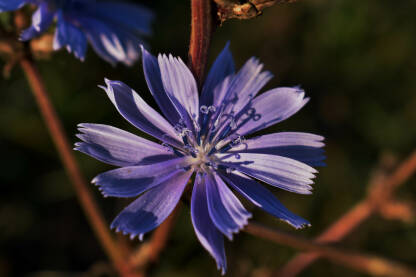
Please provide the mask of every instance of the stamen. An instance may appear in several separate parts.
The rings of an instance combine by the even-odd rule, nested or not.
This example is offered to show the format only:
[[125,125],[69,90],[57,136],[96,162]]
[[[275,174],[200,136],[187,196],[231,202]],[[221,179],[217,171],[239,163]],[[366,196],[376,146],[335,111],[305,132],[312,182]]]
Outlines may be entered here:
[[188,136],[186,134],[182,136],[182,139],[185,146],[185,148],[190,145],[189,144]]
[[162,147],[166,148],[169,152],[173,153],[180,157],[183,157],[184,155],[184,154],[180,152],[175,148],[164,142],[160,145],[162,145]]
[[209,112],[214,113],[216,111],[216,107],[212,105],[208,107]]
[[215,112],[216,111],[216,107],[212,105],[208,107],[204,106],[201,106],[200,108],[202,115],[201,126],[201,130],[199,134],[198,135],[198,141],[197,139],[199,146],[201,143],[201,136],[205,136],[208,130],[209,121],[211,117]]
[[203,105],[200,107],[200,112],[203,114],[208,114],[209,112],[209,108],[207,106]]
[[165,148],[170,152],[174,152],[174,151],[173,147],[166,143],[167,142],[162,142],[161,146]]
[[175,132],[179,134],[177,135],[183,136],[184,131],[188,130],[190,130],[186,128],[186,126],[185,121],[181,118],[179,121],[174,127]]
[[197,133],[201,130],[201,128],[197,121],[193,118],[192,120],[194,128]]
[[199,151],[195,148],[190,145],[186,145],[185,148],[186,149],[187,149],[193,158],[196,158]]
[[185,155],[183,153],[179,151],[175,148],[171,148],[173,149],[173,153],[180,157],[183,157]]
[[[214,139],[215,137],[215,141],[218,141],[218,138],[222,135],[218,135],[217,131],[221,130],[222,127],[224,132],[224,130],[223,126],[225,126],[230,123],[229,122],[230,118],[233,119],[233,115],[221,114],[218,118],[217,116],[216,122],[214,124],[213,128],[211,128],[209,137],[208,142],[212,142]],[[220,122],[220,121],[222,117],[225,117],[226,119],[222,121],[221,125]],[[222,113],[222,111],[220,112]],[[215,144],[214,142],[213,144]]]
[[245,139],[244,136],[242,136],[238,135],[237,138],[236,138],[227,144],[226,144],[221,148],[217,151],[221,153],[222,153],[226,152],[232,148],[237,146],[243,143]]
[[217,170],[219,168],[219,164],[218,166],[217,163],[211,161],[204,164],[206,165],[213,168],[215,170]]
[[220,153],[222,153],[226,152],[232,148],[233,147],[231,143],[230,143],[226,145],[220,149],[219,150]]
[[227,167],[226,169],[226,173],[230,174],[231,173],[237,169],[233,168]]
[[215,132],[216,131],[219,124],[219,122],[222,116],[223,116],[225,106],[223,103],[221,106],[221,109],[219,113],[218,113],[213,125],[210,131],[213,132]]
[[217,152],[217,150],[214,145],[211,150],[208,152],[207,156],[209,156]]
[[220,134],[217,138],[216,141],[220,141],[229,135],[231,131],[235,129],[237,126],[237,125],[234,120],[234,118],[232,115],[229,120],[229,122],[227,126],[222,130]]
[[244,136],[240,136],[240,134],[238,137],[231,142],[232,147],[238,146],[238,145],[242,144],[245,140]]

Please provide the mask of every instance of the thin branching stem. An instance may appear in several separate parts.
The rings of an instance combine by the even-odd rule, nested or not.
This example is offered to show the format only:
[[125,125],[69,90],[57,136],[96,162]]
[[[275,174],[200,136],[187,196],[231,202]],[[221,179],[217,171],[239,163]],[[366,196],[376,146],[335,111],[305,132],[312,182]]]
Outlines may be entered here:
[[251,223],[245,228],[245,232],[271,241],[280,244],[286,245],[301,250],[318,252],[321,255],[338,264],[365,273],[375,276],[416,277],[416,271],[399,263],[391,261],[387,259],[374,256],[355,253],[339,249],[333,246],[325,245],[305,239],[273,229],[261,225],[256,223]]
[[[123,277],[139,277],[143,275],[133,273],[125,261],[124,253],[120,250],[110,233],[108,225],[105,221],[103,216],[78,166],[71,147],[68,141],[61,123],[57,114],[49,98],[47,90],[41,75],[36,66],[32,58],[29,47],[26,52],[19,60],[20,65],[25,74],[36,102],[54,143],[66,171],[74,188],[80,204],[97,238],[118,272]],[[16,33],[19,33],[27,24],[27,20],[26,15],[21,11],[17,11],[15,17]]]
[[139,269],[144,271],[147,267],[157,262],[159,257],[166,245],[170,234],[180,210],[181,206],[180,203],[175,209],[163,223],[156,229],[152,235],[151,239],[147,242],[141,245],[137,252],[132,255],[130,259],[131,265]]
[[72,149],[66,137],[61,123],[49,99],[48,94],[41,76],[34,63],[28,56],[21,59],[20,64],[26,76],[32,91],[47,127],[60,156],[61,160],[70,179],[74,187],[80,203],[91,226],[105,251],[117,269],[121,276],[139,276],[130,273],[123,255],[117,246],[110,233],[108,225],[105,221],[95,200],[80,170],[74,157]]
[[[384,205],[389,204],[392,197],[396,189],[413,175],[416,171],[416,150],[406,160],[402,162],[392,174],[373,183],[370,192],[366,198],[357,204],[349,211],[335,222],[329,228],[316,238],[315,242],[336,242],[341,240],[349,234],[363,222],[380,209]],[[296,256],[280,269],[277,276],[291,277],[295,276],[301,272],[319,258],[322,255],[319,253],[303,253]]]

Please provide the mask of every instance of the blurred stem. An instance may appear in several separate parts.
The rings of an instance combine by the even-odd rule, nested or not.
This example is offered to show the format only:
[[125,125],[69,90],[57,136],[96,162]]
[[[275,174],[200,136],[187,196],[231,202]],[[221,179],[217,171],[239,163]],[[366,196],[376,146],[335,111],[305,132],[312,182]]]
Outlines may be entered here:
[[[386,177],[370,181],[371,186],[370,191],[367,197],[356,205],[328,228],[328,229],[315,239],[316,242],[333,242],[340,241],[355,229],[373,214],[383,208],[383,205],[389,205],[392,197],[396,189],[413,175],[416,170],[416,150],[406,160],[401,163],[393,173]],[[302,253],[293,258],[284,266],[278,271],[278,276],[291,277],[295,276],[311,264],[321,256],[321,253]]]
[[201,88],[204,80],[208,57],[209,48],[214,25],[213,20],[211,0],[191,0],[191,32],[189,50],[188,57],[189,55],[189,66],[195,77],[199,88]]
[[161,252],[164,248],[166,244],[167,240],[172,228],[181,208],[179,203],[175,209],[169,216],[162,224],[154,233],[150,241],[150,245],[152,245],[152,249],[151,247],[150,252],[149,259],[152,264],[153,263],[157,261],[159,256]]
[[109,232],[109,228],[102,215],[82,175],[73,155],[72,149],[66,138],[64,131],[55,111],[50,101],[43,81],[39,72],[30,57],[25,57],[20,60],[20,64],[26,76],[39,108],[55,145],[59,153],[61,160],[74,187],[80,203],[92,228],[107,254],[119,272],[121,276],[139,276],[130,273],[124,258],[121,252],[118,248]]
[[[126,260],[122,252],[109,232],[109,228],[103,217],[99,208],[80,170],[74,157],[72,148],[67,139],[64,130],[55,110],[50,100],[43,80],[32,58],[30,51],[27,46],[23,55],[19,59],[19,63],[25,74],[31,89],[53,141],[59,154],[66,171],[75,189],[80,204],[96,236],[118,272],[122,277],[141,277],[142,273],[134,273],[125,261]],[[19,9],[15,14],[14,20],[16,28],[16,34],[19,34],[28,24],[27,16]]]
[[330,246],[317,243],[282,232],[254,223],[250,223],[245,229],[246,232],[258,237],[260,237],[274,242],[280,244],[303,250],[317,252],[335,263],[375,276],[413,277],[416,276],[416,271],[413,270],[399,263],[388,260],[387,259],[374,256],[353,253]]
[[165,247],[169,236],[176,219],[179,213],[181,206],[182,205],[178,204],[174,211],[170,214],[168,218],[155,230],[149,242],[144,243],[138,250],[135,254],[133,254],[130,261],[131,265],[137,268],[144,270],[148,265],[153,264],[157,261],[162,251]]

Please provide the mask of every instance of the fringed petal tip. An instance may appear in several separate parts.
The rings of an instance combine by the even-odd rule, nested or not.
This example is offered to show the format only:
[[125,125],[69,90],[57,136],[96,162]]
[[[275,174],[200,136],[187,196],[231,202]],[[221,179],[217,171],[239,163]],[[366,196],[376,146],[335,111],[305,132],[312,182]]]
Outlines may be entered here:
[[116,81],[109,79],[105,77],[104,79],[105,85],[106,86],[100,85],[98,85],[98,87],[106,91],[108,90],[112,90],[112,86],[116,84],[121,84],[119,85],[124,84],[120,81]]
[[112,93],[113,90],[112,87],[113,82],[116,82],[104,77],[104,79],[105,85],[98,85],[98,87],[105,91],[107,94]]
[[130,240],[133,240],[137,237],[138,240],[142,242],[144,238],[144,234],[137,234],[139,235],[134,234],[130,234],[130,237],[129,235]]
[[111,86],[111,84],[113,81],[107,78],[104,78],[105,83],[107,86],[107,87]]
[[[74,150],[81,151],[83,147],[84,147],[86,143],[83,141],[78,142],[74,143]],[[78,138],[82,140],[84,139],[82,139],[83,135],[84,134],[76,134],[75,136]]]
[[246,215],[246,217],[242,223],[241,221],[241,225],[237,226],[239,227],[227,229],[223,234],[228,240],[232,242],[234,238],[234,234],[237,234],[247,226],[248,224],[249,219],[252,218],[252,214],[250,213]]
[[76,50],[72,51],[72,49],[68,44],[66,48],[68,52],[68,53],[73,54],[76,58],[82,62],[86,61],[85,60],[85,53],[81,53],[81,52]]
[[107,194],[102,186],[102,185],[97,177],[99,177],[99,175],[95,177],[91,180],[91,184],[95,185],[104,198],[109,198],[107,197],[112,196]]
[[134,233],[128,232],[124,230],[123,230],[118,226],[116,226],[114,222],[110,225],[110,229],[117,233],[120,233],[126,236],[129,236],[130,240],[134,240],[136,237],[140,240],[138,241],[143,241],[144,237],[144,234],[142,233]]
[[309,185],[305,185],[305,186],[303,190],[296,191],[296,193],[304,195],[312,195],[313,193],[313,187],[312,187]]
[[77,125],[77,129],[80,133],[81,134],[77,134],[77,138],[78,136],[79,135],[85,134],[85,132],[93,126],[97,125],[99,124],[89,123],[80,123],[78,124]]
[[294,86],[296,87],[279,87],[280,90],[280,88],[284,89],[288,89],[288,92],[296,94],[299,99],[303,99],[303,100],[305,104],[310,100],[310,97],[306,97],[306,93],[305,90],[298,86]]
[[[76,142],[74,145],[74,146],[73,150],[81,152],[85,154],[88,154],[86,150],[86,148],[87,144],[84,142]],[[77,137],[82,135],[76,135]]]
[[111,196],[115,197],[117,196],[110,195],[106,192],[105,188],[102,187],[102,182],[101,184],[99,176],[101,175],[98,175],[91,180],[91,184],[95,185],[104,198],[107,198]]
[[21,31],[18,36],[18,41],[23,42],[29,41],[32,38],[28,36],[28,29],[24,29],[26,30]]
[[218,264],[217,262],[217,268],[220,272],[221,270],[221,275],[224,276],[226,272],[226,265]]
[[111,80],[107,78],[104,78],[105,86],[101,85],[98,85],[98,87],[102,89],[108,94],[112,94],[114,93],[114,89],[113,86],[116,86],[115,90],[116,89],[117,91],[117,86],[121,86],[120,87],[128,89],[131,93],[133,90],[124,83],[120,81],[115,80]]
[[295,222],[283,219],[279,219],[281,220],[293,227],[297,230],[304,229],[312,226],[310,222],[302,218],[299,218],[298,222]]
[[287,212],[279,216],[275,214],[274,216],[278,218],[280,220],[288,224],[297,230],[303,229],[312,226],[310,222],[307,220],[297,215],[292,213],[287,210]]
[[243,222],[237,227],[233,229],[229,229],[227,234],[224,234],[227,238],[229,241],[233,241],[234,235],[235,234],[237,234],[247,226],[249,222],[249,218],[250,219],[253,217],[251,213],[248,213],[244,216],[246,216]]

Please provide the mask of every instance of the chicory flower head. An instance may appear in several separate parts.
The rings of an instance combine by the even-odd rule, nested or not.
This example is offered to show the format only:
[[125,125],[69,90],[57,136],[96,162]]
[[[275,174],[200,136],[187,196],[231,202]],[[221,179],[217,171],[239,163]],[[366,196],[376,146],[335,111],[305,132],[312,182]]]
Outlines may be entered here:
[[263,65],[255,58],[249,59],[239,71],[235,73],[233,59],[228,44],[215,61],[206,79],[201,95],[199,95],[195,78],[181,59],[172,56],[160,55],[156,58],[143,49],[142,54],[145,77],[150,91],[164,116],[152,108],[134,91],[122,82],[106,80],[106,87],[102,87],[121,115],[134,126],[159,140],[161,145],[112,126],[86,123],[80,124],[78,137],[83,141],[77,143],[75,149],[106,163],[121,167],[98,175],[93,180],[104,196],[123,197],[138,197],[119,214],[111,224],[112,228],[139,239],[162,223],[177,205],[191,176],[195,175],[191,199],[191,216],[194,229],[199,241],[214,258],[218,268],[225,272],[226,262],[223,237],[230,238],[245,226],[251,215],[243,206],[234,192],[238,193],[262,209],[296,228],[308,226],[309,222],[286,209],[272,193],[256,180],[288,191],[310,195],[315,171],[311,166],[323,164],[323,137],[314,134],[295,132],[282,132],[247,138],[243,137],[268,127],[286,119],[302,108],[309,100],[300,88],[284,87],[272,89],[256,96],[264,85],[272,78],[271,73],[262,70]]
[[64,47],[78,58],[84,60],[87,48],[87,40],[91,44],[97,54],[106,61],[116,65],[117,61],[127,65],[131,65],[138,59],[140,51],[139,44],[143,43],[141,39],[141,35],[149,35],[151,31],[150,25],[152,21],[153,15],[149,10],[136,4],[129,4],[123,1],[93,0],[0,0],[0,12],[15,10],[26,4],[33,4],[38,7],[32,17],[32,25],[21,34],[21,40],[26,41],[38,36],[46,31],[56,19],[57,24],[53,44],[54,51]]

